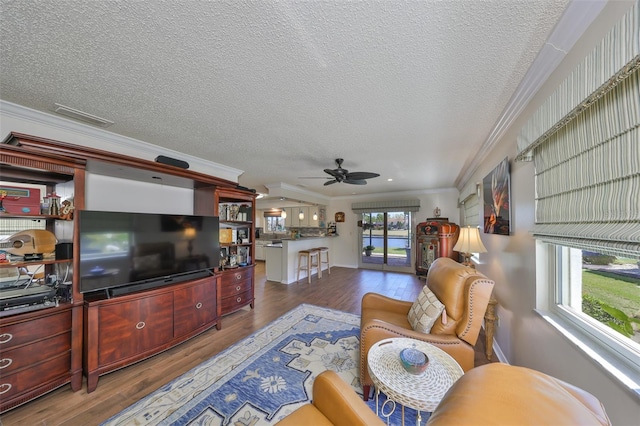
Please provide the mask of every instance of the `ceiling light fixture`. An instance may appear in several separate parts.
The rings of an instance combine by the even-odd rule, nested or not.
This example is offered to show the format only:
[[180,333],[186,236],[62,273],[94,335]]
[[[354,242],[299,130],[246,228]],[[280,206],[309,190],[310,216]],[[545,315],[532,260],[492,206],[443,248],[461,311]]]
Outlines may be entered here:
[[55,103],[55,108],[52,110],[56,113],[70,118],[78,120],[101,127],[105,128],[110,126],[114,124],[113,121],[90,114],[70,107]]

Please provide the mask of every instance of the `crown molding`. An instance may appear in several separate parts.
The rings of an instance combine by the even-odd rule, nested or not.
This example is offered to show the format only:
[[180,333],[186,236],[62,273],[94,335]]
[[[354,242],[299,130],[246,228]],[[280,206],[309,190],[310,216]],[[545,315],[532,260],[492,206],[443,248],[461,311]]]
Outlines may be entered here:
[[556,69],[586,30],[595,20],[607,3],[607,0],[595,0],[586,2],[581,0],[573,0],[567,7],[547,40],[522,80],[486,139],[472,158],[467,160],[455,182],[457,188],[462,189],[469,181],[492,150],[518,118],[551,75]]

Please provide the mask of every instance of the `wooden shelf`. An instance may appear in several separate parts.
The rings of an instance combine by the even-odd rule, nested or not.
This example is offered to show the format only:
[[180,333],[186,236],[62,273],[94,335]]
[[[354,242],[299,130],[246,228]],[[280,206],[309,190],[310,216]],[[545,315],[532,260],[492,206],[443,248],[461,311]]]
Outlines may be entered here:
[[58,264],[67,263],[71,263],[74,261],[71,259],[56,260],[54,259],[42,259],[44,260],[24,261],[15,261],[3,263],[0,263],[0,268],[20,267],[24,267],[42,265]]

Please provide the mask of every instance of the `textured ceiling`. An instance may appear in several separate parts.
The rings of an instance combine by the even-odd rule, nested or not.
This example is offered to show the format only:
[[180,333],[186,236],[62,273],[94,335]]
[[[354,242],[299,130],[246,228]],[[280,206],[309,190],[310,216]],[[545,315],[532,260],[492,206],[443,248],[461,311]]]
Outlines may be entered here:
[[[565,8],[569,0],[423,1],[195,1],[191,0],[132,2],[90,1],[0,1],[0,99],[49,112],[57,102],[116,122],[109,131],[246,171],[239,182],[263,193],[265,184],[282,182],[329,196],[453,187],[464,166],[482,147]],[[382,174],[365,186],[338,184],[323,187],[324,179],[297,179],[301,177],[323,177],[338,156],[345,159],[343,167],[352,171],[370,171]]]

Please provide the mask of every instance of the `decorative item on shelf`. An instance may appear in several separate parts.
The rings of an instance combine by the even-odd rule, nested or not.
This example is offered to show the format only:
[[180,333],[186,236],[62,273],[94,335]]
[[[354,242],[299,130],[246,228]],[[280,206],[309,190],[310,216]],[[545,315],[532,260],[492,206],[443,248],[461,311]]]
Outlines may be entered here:
[[74,209],[75,209],[72,198],[63,201],[61,206],[60,209],[60,213],[59,215],[60,219],[65,220],[73,220]]
[[439,218],[441,215],[441,211],[439,207],[436,207],[433,212],[435,217],[435,218]]
[[241,207],[237,204],[232,204],[228,206],[229,212],[229,220],[233,221],[237,221],[240,208]]
[[47,195],[49,208],[48,209],[48,214],[51,215],[58,216],[60,213],[60,196],[59,196],[54,192],[52,193]]
[[3,185],[0,189],[0,214],[4,213],[15,214],[35,215],[40,214],[40,190],[33,188],[16,187]]
[[241,204],[239,208],[238,220],[240,221],[244,221],[244,222],[248,221],[252,218],[251,211],[251,206],[245,204]]
[[486,253],[487,251],[482,242],[480,236],[478,227],[465,226],[460,229],[460,233],[457,242],[453,248],[453,250],[459,252],[463,255],[464,259],[463,265],[473,268],[476,266],[469,260],[473,253]]
[[0,192],[0,214],[5,213],[7,213],[6,210],[3,205],[4,201],[4,200],[7,196],[7,192],[3,190],[1,191]]
[[335,215],[335,222],[345,222],[345,213],[343,212],[336,212]]
[[220,221],[221,220],[227,220],[228,211],[227,206],[226,204],[219,204],[219,210],[218,212]]
[[406,348],[401,350],[399,355],[403,368],[409,373],[415,375],[419,375],[423,373],[427,369],[429,362],[427,355],[420,351],[414,348]]
[[227,228],[223,229],[219,229],[219,242],[223,244],[231,244],[233,241],[233,234],[232,229],[228,229]]

